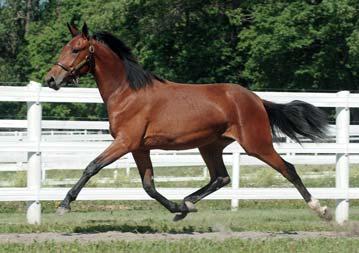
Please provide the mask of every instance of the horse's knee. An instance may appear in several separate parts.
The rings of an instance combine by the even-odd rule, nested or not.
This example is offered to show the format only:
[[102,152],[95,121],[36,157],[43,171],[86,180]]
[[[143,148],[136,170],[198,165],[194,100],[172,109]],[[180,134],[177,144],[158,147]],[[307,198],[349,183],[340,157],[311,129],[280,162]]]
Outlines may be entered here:
[[98,173],[98,172],[101,167],[101,163],[98,162],[94,160],[94,161],[91,162],[86,168],[83,172],[83,175],[88,177],[92,177],[94,175]]

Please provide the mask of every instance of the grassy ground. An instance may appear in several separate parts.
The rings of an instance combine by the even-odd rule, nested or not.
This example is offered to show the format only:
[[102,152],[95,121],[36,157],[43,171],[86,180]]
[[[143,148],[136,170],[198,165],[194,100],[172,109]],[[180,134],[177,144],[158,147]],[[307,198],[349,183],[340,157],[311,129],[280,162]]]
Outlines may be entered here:
[[[351,223],[346,226],[340,226],[322,221],[306,207],[303,201],[240,201],[239,211],[230,211],[230,201],[202,201],[197,206],[200,212],[191,214],[183,221],[176,223],[172,222],[173,214],[168,213],[164,208],[154,201],[76,201],[72,206],[73,212],[60,218],[54,214],[58,201],[42,202],[43,213],[43,223],[37,226],[27,224],[25,215],[26,203],[22,202],[0,202],[0,233],[58,232],[67,233],[91,233],[111,231],[116,231],[140,233],[155,233],[160,232],[181,233],[221,231],[266,231],[275,232],[284,231],[288,232],[297,231],[358,231],[359,213],[359,201],[351,201],[350,216]],[[341,238],[316,238],[299,240],[287,239],[248,240],[230,239],[224,241],[196,240],[162,241],[127,241],[99,242],[87,244],[74,243],[57,243],[53,242],[35,243],[29,245],[8,243],[0,245],[0,252],[153,252],[302,252],[359,252],[359,239]],[[241,187],[275,187],[290,186],[290,184],[280,177],[273,170],[256,167],[242,166],[241,171]],[[335,183],[333,166],[298,166],[299,173],[308,187],[332,187]],[[132,183],[131,179],[139,177],[134,169],[129,177],[126,176],[123,170],[119,170],[116,182],[104,184],[99,183],[96,178],[112,178],[114,171],[104,170],[90,182],[90,186],[111,187],[141,187],[140,183]],[[156,169],[156,175],[163,176],[198,176],[202,174],[202,168],[171,168],[169,169]],[[68,178],[76,178],[81,175],[81,171],[49,171],[46,177],[55,179]],[[157,183],[158,187],[199,187],[207,182],[208,181]],[[17,182],[17,186],[22,186],[25,181],[25,173],[0,173],[0,180],[12,178]],[[359,166],[351,168],[351,187],[359,187]],[[332,210],[335,205],[335,201],[324,201]],[[320,174],[325,176],[316,178]]]
[[[233,231],[263,231],[278,232],[282,231],[290,233],[296,231],[345,231],[357,236],[358,230],[357,225],[359,221],[359,205],[353,206],[350,213],[350,219],[352,223],[346,226],[341,226],[322,221],[314,214],[300,201],[241,201],[239,211],[229,211],[229,201],[205,201],[199,204],[199,212],[191,214],[184,220],[176,223],[172,222],[173,215],[169,213],[153,201],[120,201],[100,201],[94,202],[80,201],[74,203],[73,212],[59,218],[53,213],[54,203],[50,202],[44,203],[43,224],[38,226],[28,225],[22,211],[23,203],[17,203],[17,209],[13,209],[13,213],[4,212],[0,214],[0,232],[22,233],[35,232],[90,233],[113,231],[140,233],[157,233],[162,232],[175,233],[207,232],[218,231],[222,232]],[[315,238],[311,239],[255,239],[229,239],[222,241],[204,240],[184,240],[172,241],[168,240],[122,241],[97,242],[84,244],[79,242],[66,243],[54,242],[36,242],[29,245],[9,243],[0,244],[0,252],[140,252],[277,252],[359,252],[359,239],[347,238]],[[332,207],[334,202],[326,202]]]
[[52,242],[40,243],[35,243],[30,245],[18,244],[6,244],[0,246],[0,252],[8,253],[29,252],[85,252],[89,253],[102,252],[136,252],[140,253],[147,252],[165,253],[202,252],[210,253],[227,252],[270,252],[277,253],[304,252],[306,253],[311,252],[320,253],[353,252],[351,253],[359,252],[359,240],[351,239],[336,239],[320,238],[318,239],[313,239],[293,240],[289,239],[263,240],[245,240],[231,239],[222,241],[204,240],[193,240],[171,241],[164,240],[160,241],[142,241],[128,242],[124,241],[106,242],[101,242],[86,244],[80,244],[79,242],[67,243],[56,243]]
[[[302,203],[290,201],[286,207],[284,203],[269,202],[249,203],[242,203],[238,211],[230,211],[222,201],[205,201],[198,205],[199,212],[191,214],[181,222],[172,222],[173,215],[155,202],[147,201],[139,205],[134,202],[118,202],[110,203],[74,202],[73,212],[61,217],[54,215],[54,207],[50,209],[50,204],[44,208],[52,212],[44,213],[42,225],[34,226],[26,224],[26,218],[22,212],[14,213],[0,213],[0,232],[14,232],[18,233],[37,232],[98,232],[113,231],[146,233],[165,232],[177,233],[192,232],[235,231],[331,231],[340,231],[348,228],[336,226],[332,223],[328,223],[321,220]],[[359,221],[359,206],[353,206],[351,210],[351,221]],[[107,208],[107,211],[100,211],[101,208]]]
[[[66,233],[79,232],[87,233],[113,231],[147,233],[165,232],[176,233],[201,232],[224,231],[268,231],[272,232],[285,231],[347,231],[352,226],[338,226],[333,223],[324,222],[308,209],[302,201],[241,201],[238,211],[230,211],[230,201],[203,201],[198,204],[199,212],[191,214],[181,222],[172,222],[173,215],[167,211],[156,202],[149,201],[78,201],[73,203],[73,212],[61,217],[54,215],[56,203],[52,202],[43,202],[43,224],[38,226],[28,225],[24,214],[26,206],[21,202],[13,202],[11,209],[9,206],[0,213],[0,232],[20,233],[37,232],[62,232]],[[353,202],[350,211],[350,220],[359,222],[359,206],[357,202]],[[336,204],[331,200],[324,203],[332,207]]]

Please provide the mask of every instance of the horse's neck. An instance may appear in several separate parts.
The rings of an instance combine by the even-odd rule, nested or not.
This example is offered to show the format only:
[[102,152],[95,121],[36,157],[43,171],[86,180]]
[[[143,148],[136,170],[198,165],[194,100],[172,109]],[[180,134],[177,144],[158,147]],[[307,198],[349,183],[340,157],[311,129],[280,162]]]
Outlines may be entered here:
[[111,95],[115,92],[120,92],[126,90],[128,87],[128,83],[123,63],[117,55],[103,46],[99,46],[96,48],[98,51],[95,60],[95,69],[94,76],[99,90],[102,98],[105,104],[106,104]]

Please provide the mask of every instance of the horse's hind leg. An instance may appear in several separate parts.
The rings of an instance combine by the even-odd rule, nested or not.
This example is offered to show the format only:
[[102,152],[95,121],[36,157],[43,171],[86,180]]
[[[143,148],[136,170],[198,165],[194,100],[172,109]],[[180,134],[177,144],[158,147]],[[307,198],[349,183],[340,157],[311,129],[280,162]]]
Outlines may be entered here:
[[254,156],[258,158],[266,163],[272,167],[280,173],[289,181],[295,186],[304,199],[312,210],[313,210],[322,218],[329,220],[332,218],[328,208],[326,206],[322,207],[317,199],[313,198],[307,189],[304,185],[301,179],[297,173],[295,167],[291,164],[282,159],[279,155],[273,148],[272,144],[270,143],[265,150],[264,152],[262,147],[260,152],[254,152],[250,150],[246,150],[249,154]]
[[267,112],[263,104],[262,100],[254,96],[247,94],[247,98],[242,96],[242,100],[236,101],[237,123],[232,125],[230,129],[225,134],[225,136],[235,139],[244,148],[248,155],[254,156],[265,162],[284,176],[289,181],[294,185],[308,204],[310,208],[317,212],[322,218],[328,219],[332,218],[327,207],[321,207],[318,200],[314,199],[303,184],[301,179],[298,175],[293,165],[283,160],[273,148],[271,128]]
[[[203,158],[210,173],[210,182],[206,185],[195,192],[185,197],[182,204],[190,208],[194,208],[194,204],[215,191],[230,183],[230,178],[227,171],[223,161],[222,154],[223,149],[227,144],[227,142],[217,142],[199,148],[202,158]],[[174,220],[177,221],[186,217],[187,213],[188,212],[184,212],[175,216]]]
[[210,172],[211,179],[209,183],[205,186],[197,191],[184,198],[184,201],[189,201],[193,203],[193,204],[197,202],[215,191],[226,185],[230,183],[230,178],[226,168],[223,161],[222,152],[225,145],[218,143],[213,143],[199,148],[200,153],[206,164]]

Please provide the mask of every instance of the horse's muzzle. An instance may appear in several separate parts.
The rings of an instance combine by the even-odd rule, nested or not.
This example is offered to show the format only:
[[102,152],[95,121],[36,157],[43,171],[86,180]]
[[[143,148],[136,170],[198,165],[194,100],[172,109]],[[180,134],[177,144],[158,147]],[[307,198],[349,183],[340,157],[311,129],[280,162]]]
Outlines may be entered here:
[[57,84],[55,78],[52,76],[48,76],[50,77],[46,77],[45,80],[45,84],[47,84],[47,86],[55,90],[59,90],[60,89],[60,85]]

